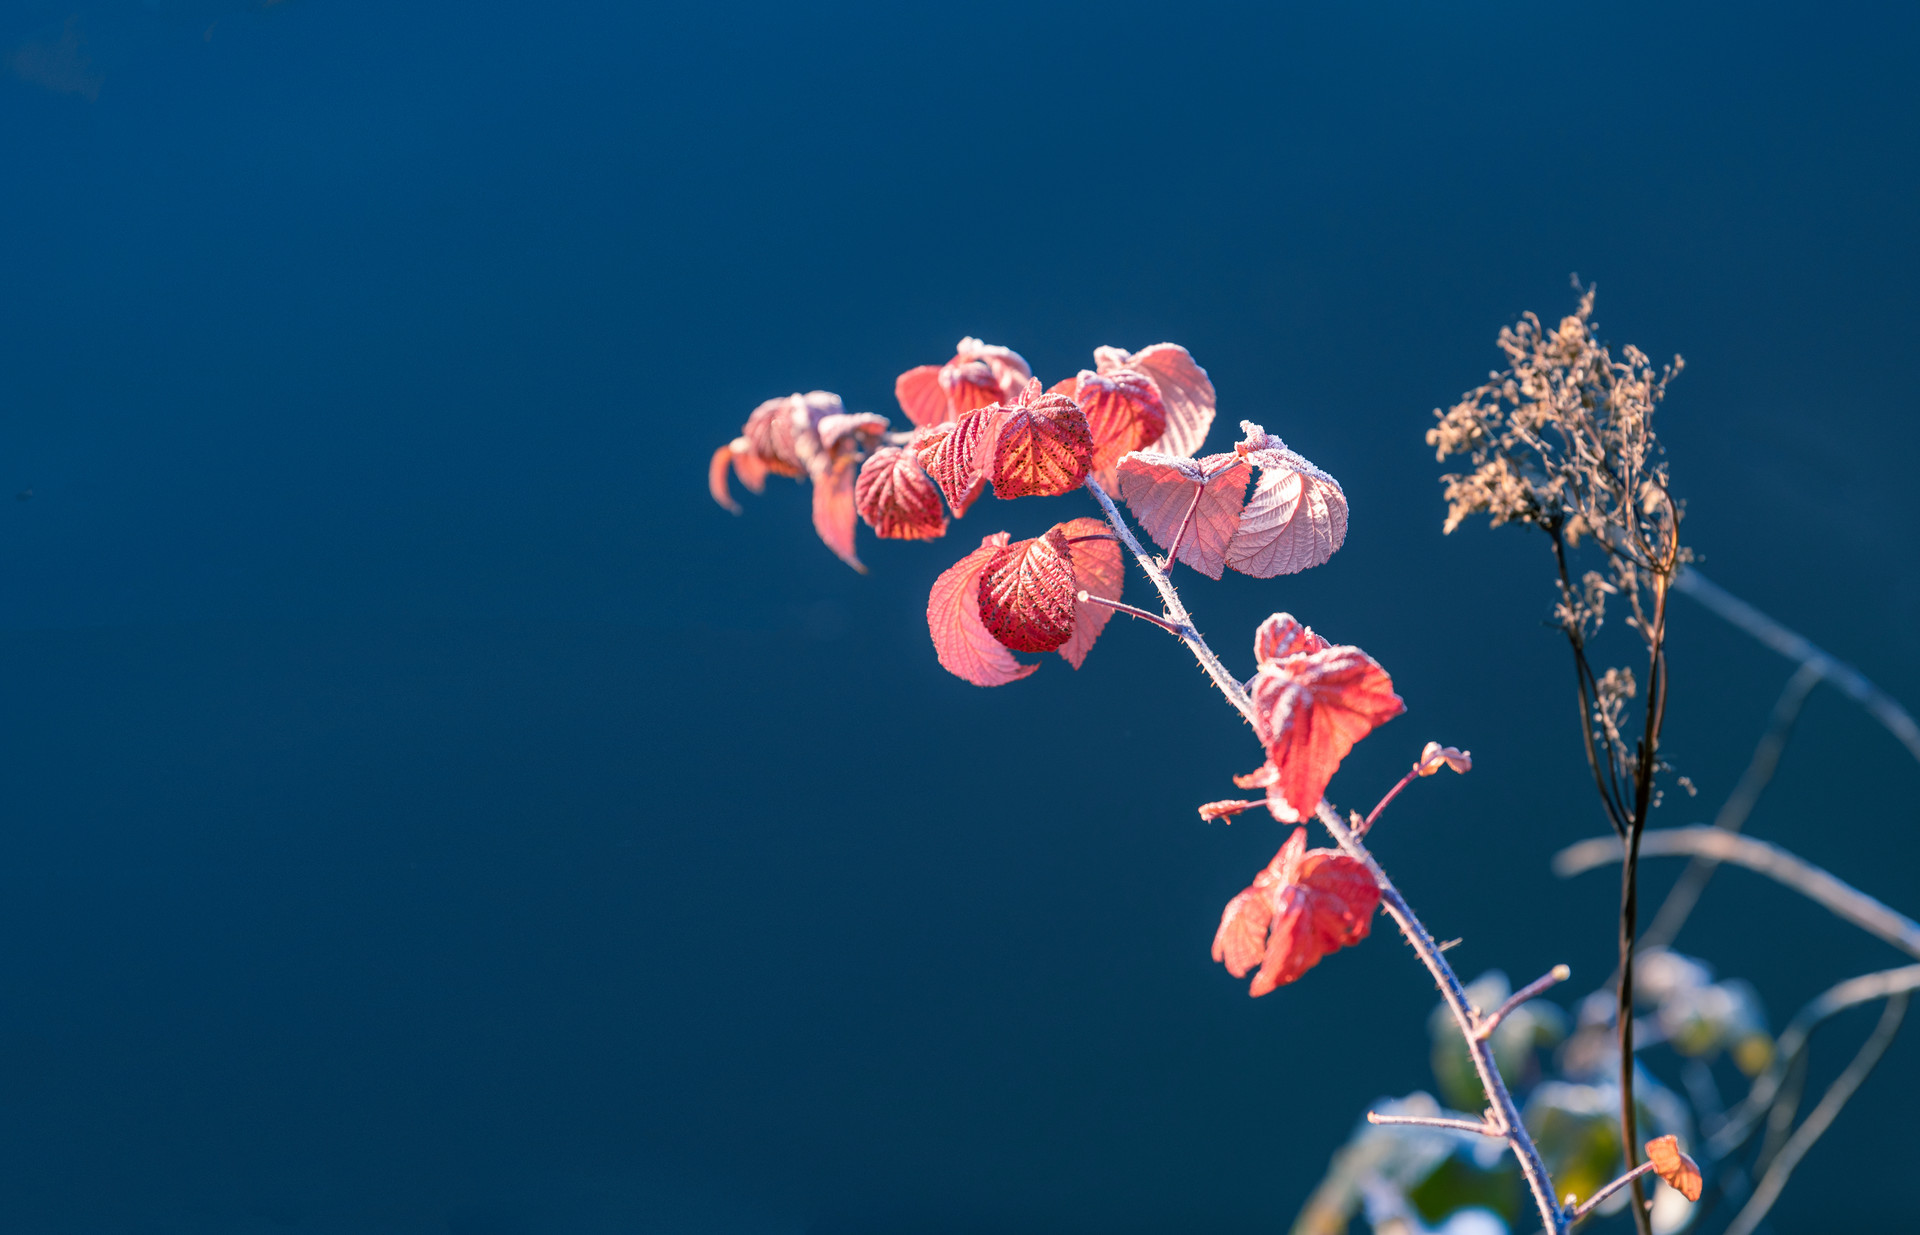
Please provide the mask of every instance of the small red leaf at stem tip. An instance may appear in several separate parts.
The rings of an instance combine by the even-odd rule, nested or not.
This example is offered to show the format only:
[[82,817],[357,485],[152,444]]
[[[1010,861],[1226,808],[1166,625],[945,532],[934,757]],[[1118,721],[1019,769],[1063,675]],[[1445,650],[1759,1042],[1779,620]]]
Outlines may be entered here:
[[1048,652],[1063,646],[1073,634],[1076,586],[1072,550],[1058,525],[1039,538],[1015,542],[1001,549],[987,564],[980,577],[979,592],[980,617],[989,633],[1005,646],[1017,651]]
[[1283,822],[1300,822],[1312,814],[1322,799],[1328,782],[1351,747],[1371,730],[1405,711],[1386,671],[1361,649],[1349,646],[1331,646],[1309,654],[1291,656],[1263,664],[1249,688],[1256,711],[1264,727],[1268,759],[1277,772],[1268,790],[1269,808]]
[[1234,450],[1260,470],[1260,478],[1248,499],[1227,554],[1228,566],[1259,578],[1295,573],[1326,562],[1344,543],[1348,520],[1347,501],[1339,483],[1253,422],[1241,422],[1247,437]]
[[1260,664],[1297,654],[1308,654],[1330,647],[1329,642],[1286,612],[1272,614],[1257,628],[1255,642],[1256,663]]
[[860,517],[882,538],[931,539],[945,535],[947,520],[940,493],[912,453],[902,447],[886,446],[873,453],[862,466],[854,488],[856,505]]
[[729,469],[734,457],[734,444],[719,447],[710,460],[708,477],[710,493],[716,503],[735,515],[742,513],[741,507],[731,496],[728,480]]
[[958,419],[965,412],[1000,402],[1011,402],[1032,374],[1025,360],[1009,348],[986,344],[970,336],[959,341],[954,358],[943,365],[921,365],[907,371],[896,378],[895,395],[914,426],[923,428]]
[[[1177,559],[1217,580],[1226,566],[1228,548],[1240,520],[1245,491],[1252,468],[1239,456],[1226,452],[1197,460],[1148,451],[1136,451],[1120,458],[1117,468],[1121,495],[1142,526],[1162,549],[1170,548],[1177,533],[1181,535]],[[1194,502],[1196,492],[1201,493],[1197,507]]]
[[1198,808],[1198,812],[1203,821],[1211,823],[1217,819],[1234,815],[1250,809],[1257,809],[1265,804],[1260,801],[1236,800],[1223,800],[1201,804]]
[[1254,998],[1295,980],[1327,954],[1365,939],[1382,894],[1362,862],[1332,849],[1306,849],[1306,829],[1297,827],[1265,870],[1225,907],[1212,949],[1213,960],[1223,963],[1234,977],[1244,977],[1257,962],[1260,967],[1248,990]]
[[1183,346],[1160,342],[1133,354],[1112,346],[1095,348],[1096,372],[1111,376],[1125,369],[1147,377],[1160,396],[1165,418],[1165,431],[1147,446],[1174,456],[1193,456],[1204,443],[1215,413],[1216,395],[1208,376]]
[[[1123,596],[1125,555],[1115,539],[1083,540],[1072,546],[1074,574],[1078,589],[1096,597],[1117,601]],[[1057,650],[1077,670],[1082,666],[1089,651],[1116,612],[1111,607],[1081,600],[1075,598],[1073,635]],[[1079,538],[1112,534],[1105,520],[1079,516],[1057,527],[1070,543]]]
[[990,560],[1009,544],[1008,532],[999,532],[983,539],[980,546],[940,575],[931,588],[927,613],[929,629],[939,663],[950,672],[978,686],[988,687],[1009,683],[1031,674],[1039,666],[1019,662],[986,628],[980,617],[980,577]]
[[1042,393],[1038,380],[1030,380],[1012,405],[1001,405],[1004,414],[991,451],[991,476],[997,498],[1010,499],[1028,496],[1052,496],[1069,492],[1083,484],[1091,463],[1093,444],[1087,421],[1075,401],[1063,395]]
[[1457,774],[1464,774],[1472,769],[1471,753],[1448,746],[1442,746],[1436,742],[1427,742],[1416,766],[1420,777],[1435,775],[1442,767],[1451,767]]
[[1237,787],[1244,789],[1265,789],[1275,784],[1278,778],[1278,770],[1271,761],[1265,761],[1261,767],[1250,773],[1235,775],[1233,779]]
[[1677,1138],[1670,1134],[1648,1141],[1644,1147],[1646,1155],[1658,1175],[1670,1186],[1679,1192],[1690,1202],[1698,1202],[1702,1193],[1702,1175],[1696,1162],[1679,1149]]

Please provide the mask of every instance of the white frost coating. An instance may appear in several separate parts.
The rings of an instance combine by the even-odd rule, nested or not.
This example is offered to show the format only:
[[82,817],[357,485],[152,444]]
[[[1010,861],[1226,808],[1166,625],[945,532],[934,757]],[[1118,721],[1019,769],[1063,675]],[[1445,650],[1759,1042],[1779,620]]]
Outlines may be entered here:
[[1296,573],[1324,563],[1344,544],[1348,521],[1348,503],[1338,482],[1253,422],[1241,422],[1247,438],[1236,448],[1260,470],[1260,479],[1247,499],[1239,525],[1228,548],[1227,565],[1260,579]]

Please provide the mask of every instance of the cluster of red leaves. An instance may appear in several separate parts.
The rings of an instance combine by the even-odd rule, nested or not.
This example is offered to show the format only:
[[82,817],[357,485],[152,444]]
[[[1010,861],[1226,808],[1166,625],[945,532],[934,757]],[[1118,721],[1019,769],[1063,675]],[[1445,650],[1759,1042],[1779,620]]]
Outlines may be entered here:
[[[1283,822],[1302,822],[1315,812],[1335,771],[1353,745],[1379,725],[1404,712],[1405,704],[1394,692],[1389,674],[1357,646],[1332,645],[1288,614],[1278,612],[1264,621],[1256,633],[1255,648],[1259,669],[1248,686],[1261,726],[1267,759],[1258,770],[1234,779],[1239,788],[1265,788],[1268,809]],[[1215,815],[1226,813],[1226,803],[1209,803]]]
[[976,686],[997,686],[1025,677],[1039,666],[1016,659],[1011,653],[1057,651],[1077,670],[1114,611],[1109,607],[1077,599],[1080,592],[1117,601],[1122,592],[1124,567],[1121,548],[1101,519],[1077,518],[1054,526],[1044,536],[1012,543],[1005,531],[984,538],[980,546],[938,577],[931,589],[927,613],[929,630],[940,664]]
[[[1179,541],[1177,559],[1217,580],[1227,567],[1261,578],[1294,573],[1322,564],[1345,542],[1348,505],[1340,484],[1255,423],[1241,422],[1245,437],[1232,451],[1195,458],[1142,450],[1117,460],[1120,493],[1144,528],[1165,549]],[[1259,478],[1249,495],[1248,485],[1257,471]]]
[[896,379],[895,395],[915,430],[910,434],[888,434],[886,418],[863,414],[852,427],[831,419],[846,416],[838,395],[816,392],[767,401],[754,411],[738,437],[714,453],[709,468],[710,491],[720,505],[739,514],[729,489],[728,468],[751,492],[761,492],[768,473],[806,479],[815,484],[814,521],[822,540],[855,569],[863,569],[853,551],[856,515],[884,539],[933,539],[946,534],[949,518],[961,518],[990,481],[998,498],[1056,495],[1078,487],[1091,473],[1112,489],[1116,461],[1133,450],[1155,446],[1182,456],[1199,447],[1214,417],[1215,392],[1206,374],[1180,345],[1161,342],[1134,354],[1111,346],[1094,349],[1095,367],[1044,392],[1019,353],[969,337],[946,364],[917,366]]
[[1295,980],[1327,954],[1365,939],[1382,893],[1362,862],[1332,849],[1307,849],[1305,828],[1296,828],[1268,866],[1224,908],[1211,953],[1234,977],[1244,977],[1256,964],[1260,967],[1249,988],[1255,998]]

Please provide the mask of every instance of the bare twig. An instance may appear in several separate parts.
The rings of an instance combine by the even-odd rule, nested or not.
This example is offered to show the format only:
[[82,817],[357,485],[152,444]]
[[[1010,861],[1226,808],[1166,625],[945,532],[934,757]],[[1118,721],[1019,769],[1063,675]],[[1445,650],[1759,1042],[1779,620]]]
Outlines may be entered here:
[[1480,1040],[1486,1040],[1505,1017],[1523,1004],[1570,977],[1570,968],[1564,964],[1559,964],[1546,974],[1514,993],[1491,1015],[1481,1019],[1473,1035]]
[[1369,1111],[1366,1117],[1369,1123],[1384,1126],[1400,1125],[1430,1127],[1504,1139],[1504,1132],[1484,1121],[1414,1116],[1382,1115]]
[[[1775,705],[1768,728],[1756,746],[1746,771],[1715,817],[1714,826],[1730,832],[1739,832],[1774,774],[1795,723],[1810,692],[1825,677],[1819,665],[1805,661],[1789,679]],[[1674,939],[1692,911],[1718,864],[1712,857],[1696,856],[1670,891],[1637,946],[1642,950],[1665,947]]]
[[1770,1210],[1790,1176],[1809,1149],[1827,1131],[1842,1108],[1875,1067],[1900,1027],[1911,995],[1906,990],[1890,997],[1876,1028],[1850,1064],[1834,1082],[1766,1170],[1750,1199],[1728,1227],[1725,1235],[1751,1235]]
[[1600,1204],[1615,1192],[1637,1181],[1639,1177],[1653,1171],[1652,1162],[1644,1162],[1610,1181],[1572,1211],[1572,1219],[1576,1222],[1585,1218]]
[[1083,589],[1077,592],[1076,598],[1079,602],[1100,605],[1159,626],[1185,641],[1187,634],[1186,630],[1163,617],[1124,602],[1095,595]]
[[1852,666],[1833,657],[1818,646],[1717,585],[1690,566],[1677,575],[1675,586],[1716,614],[1788,659],[1817,666],[1822,677],[1860,704],[1897,738],[1916,759],[1920,761],[1920,725],[1903,707]]
[[[1774,879],[1818,903],[1840,917],[1920,959],[1920,924],[1818,867],[1768,842],[1706,825],[1649,831],[1642,836],[1641,851],[1644,856],[1702,855],[1750,869]],[[1603,836],[1576,843],[1554,855],[1553,868],[1563,879],[1621,859],[1620,840]]]

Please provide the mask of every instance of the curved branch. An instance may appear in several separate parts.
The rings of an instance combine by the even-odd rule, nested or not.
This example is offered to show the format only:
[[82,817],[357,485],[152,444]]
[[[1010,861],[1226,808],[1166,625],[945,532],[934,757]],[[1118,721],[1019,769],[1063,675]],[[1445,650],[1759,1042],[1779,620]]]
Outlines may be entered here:
[[[1640,856],[1698,855],[1738,865],[1764,875],[1804,895],[1841,918],[1920,959],[1920,924],[1818,867],[1769,842],[1703,824],[1694,826],[1648,831],[1641,837]],[[1554,872],[1564,878],[1621,860],[1621,844],[1616,837],[1600,837],[1582,841],[1560,851],[1553,859]]]
[[1916,760],[1920,760],[1920,726],[1904,707],[1852,667],[1722,588],[1690,566],[1676,574],[1675,587],[1685,593],[1722,618],[1786,658],[1816,666],[1823,677],[1861,705],[1906,747]]

